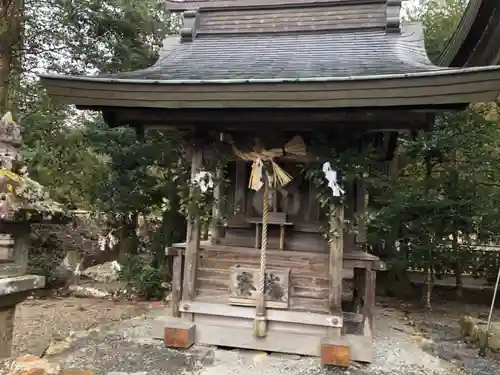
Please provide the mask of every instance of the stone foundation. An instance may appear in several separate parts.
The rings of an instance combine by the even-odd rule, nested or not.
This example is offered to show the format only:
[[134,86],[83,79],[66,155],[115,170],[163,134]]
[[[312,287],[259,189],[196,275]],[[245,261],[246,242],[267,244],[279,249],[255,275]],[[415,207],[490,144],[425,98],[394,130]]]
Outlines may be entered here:
[[15,310],[15,306],[11,307],[0,308],[0,358],[5,358],[11,356],[11,350],[13,334],[14,324]]
[[14,325],[15,311],[16,305],[24,300],[32,290],[38,289],[44,287],[45,283],[45,278],[41,276],[29,275],[14,277],[0,278],[0,358],[10,357],[12,342]]
[[487,321],[473,318],[469,316],[463,316],[460,320],[460,325],[463,336],[479,347],[487,347],[493,351],[500,352],[500,322],[491,322],[489,333],[487,331]]

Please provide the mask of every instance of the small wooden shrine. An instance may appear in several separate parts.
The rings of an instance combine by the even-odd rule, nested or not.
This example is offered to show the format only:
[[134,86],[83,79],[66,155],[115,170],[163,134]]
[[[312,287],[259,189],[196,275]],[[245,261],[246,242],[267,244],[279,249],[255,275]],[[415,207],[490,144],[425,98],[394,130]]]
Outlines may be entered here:
[[[206,165],[218,157],[213,148],[221,150],[228,163],[225,170],[211,171],[215,201],[214,216],[227,216],[225,224],[215,221],[210,241],[200,242],[200,215],[195,211],[190,214],[186,242],[166,251],[174,256],[173,315],[180,318],[163,322],[166,346],[187,348],[195,342],[215,345],[320,356],[324,364],[347,365],[350,360],[371,362],[376,271],[384,269],[384,264],[366,251],[362,221],[355,235],[344,230],[344,219],[363,216],[366,188],[361,177],[353,186],[343,186],[334,161],[316,154],[311,139],[322,139],[330,150],[362,149],[361,139],[365,133],[377,133],[383,162],[390,165],[399,132],[431,128],[436,111],[462,109],[471,102],[496,100],[500,90],[500,67],[480,67],[457,69],[434,66],[427,58],[421,24],[399,25],[400,0],[191,0],[182,2],[167,1],[170,10],[184,13],[180,36],[168,37],[156,65],[144,70],[97,77],[45,76],[41,78],[53,99],[101,112],[109,125],[181,132],[192,161],[192,196],[206,190],[199,175],[209,176]],[[317,186],[305,177],[300,166],[316,164],[337,203],[325,208],[317,198]],[[334,234],[328,242],[323,235],[324,219]],[[217,181],[224,175],[232,182],[223,188]],[[352,292],[342,293],[346,284],[353,284]]]

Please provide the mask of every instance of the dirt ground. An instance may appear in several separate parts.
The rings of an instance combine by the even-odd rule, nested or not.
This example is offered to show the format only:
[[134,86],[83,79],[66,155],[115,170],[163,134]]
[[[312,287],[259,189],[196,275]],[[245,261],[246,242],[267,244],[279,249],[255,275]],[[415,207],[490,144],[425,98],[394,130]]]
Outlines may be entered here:
[[[52,339],[60,340],[70,336],[76,337],[66,351],[52,357],[51,361],[57,361],[64,369],[73,370],[91,369],[93,375],[142,372],[148,375],[165,374],[189,374],[206,375],[229,374],[256,375],[278,374],[323,375],[345,374],[356,375],[487,375],[500,373],[500,361],[493,352],[486,358],[479,358],[477,349],[468,347],[460,338],[458,320],[461,315],[466,314],[476,317],[482,317],[489,311],[486,306],[469,305],[452,302],[435,304],[431,314],[422,313],[418,306],[387,298],[379,299],[376,313],[377,319],[374,342],[375,354],[373,363],[369,366],[353,365],[348,370],[328,369],[319,365],[318,359],[238,350],[225,350],[218,348],[196,347],[187,352],[165,349],[162,343],[152,331],[152,321],[167,311],[163,308],[150,309],[146,303],[135,304],[91,299],[65,298],[26,301],[17,309],[14,348],[15,354],[28,353],[40,355]],[[495,319],[500,321],[500,310],[496,310]]]
[[26,354],[41,355],[52,339],[65,338],[73,331],[87,330],[100,324],[127,319],[145,313],[148,303],[140,303],[116,302],[109,300],[105,300],[69,297],[65,298],[57,298],[53,297],[45,299],[28,299],[17,307],[16,314],[13,349],[13,355]]

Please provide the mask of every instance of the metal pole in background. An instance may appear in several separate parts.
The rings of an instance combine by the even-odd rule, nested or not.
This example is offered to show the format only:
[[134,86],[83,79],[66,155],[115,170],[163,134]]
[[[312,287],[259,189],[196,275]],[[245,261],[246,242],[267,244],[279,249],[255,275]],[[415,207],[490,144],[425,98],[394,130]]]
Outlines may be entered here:
[[483,345],[480,345],[479,354],[479,356],[484,357],[486,356],[488,347],[488,342],[489,334],[493,312],[496,300],[496,297],[500,280],[500,267],[499,267],[493,295],[492,302],[490,308],[487,324],[486,331],[486,336]]

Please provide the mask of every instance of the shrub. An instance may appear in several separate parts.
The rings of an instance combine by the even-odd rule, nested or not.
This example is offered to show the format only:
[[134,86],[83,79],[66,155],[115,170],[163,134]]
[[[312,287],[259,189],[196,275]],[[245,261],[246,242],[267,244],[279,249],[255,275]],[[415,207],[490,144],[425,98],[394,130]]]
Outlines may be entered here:
[[151,265],[153,261],[151,257],[143,254],[138,254],[136,255],[129,255],[125,263],[121,265],[121,269],[119,273],[121,281],[125,281],[134,294],[141,298],[155,300],[162,299],[164,290],[162,284],[162,273],[160,268],[154,267]]

